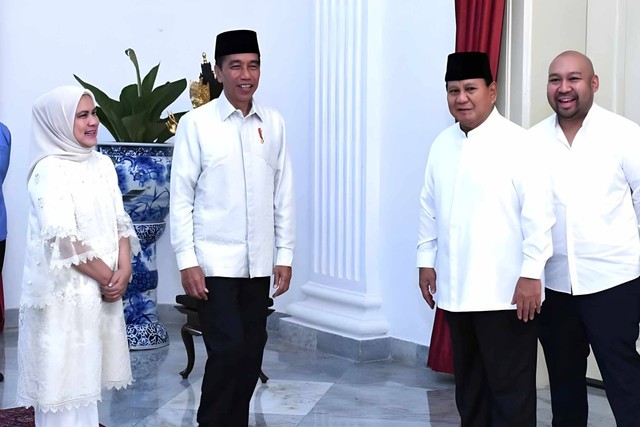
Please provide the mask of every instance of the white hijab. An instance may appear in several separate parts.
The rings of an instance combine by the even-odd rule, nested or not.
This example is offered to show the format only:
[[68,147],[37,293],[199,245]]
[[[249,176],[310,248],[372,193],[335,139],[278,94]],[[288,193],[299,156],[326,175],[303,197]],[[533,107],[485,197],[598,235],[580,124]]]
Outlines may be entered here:
[[76,110],[82,95],[89,95],[93,101],[94,105],[96,104],[93,94],[88,90],[74,86],[61,86],[50,91],[36,99],[33,108],[32,139],[33,139],[30,168],[28,175],[29,179],[36,164],[45,157],[51,156],[74,161],[83,161],[89,158],[94,150],[82,146],[73,135],[73,130]]

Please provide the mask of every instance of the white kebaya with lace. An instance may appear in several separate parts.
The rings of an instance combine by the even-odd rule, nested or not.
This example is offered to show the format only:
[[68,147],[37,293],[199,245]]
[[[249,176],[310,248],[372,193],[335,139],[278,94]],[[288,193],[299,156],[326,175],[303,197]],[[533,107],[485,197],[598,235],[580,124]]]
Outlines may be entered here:
[[29,209],[27,244],[19,316],[17,405],[30,406],[43,413],[87,408],[101,399],[101,387],[122,388],[131,383],[132,378],[122,301],[103,302],[99,283],[74,267],[91,259],[100,258],[113,270],[117,268],[120,238],[129,238],[132,253],[138,251],[139,243],[129,216],[124,209],[114,166],[109,158],[79,144],[73,135],[74,118],[80,97],[91,93],[75,87],[60,87],[42,96],[34,106],[34,145],[32,149],[32,165],[28,179]]

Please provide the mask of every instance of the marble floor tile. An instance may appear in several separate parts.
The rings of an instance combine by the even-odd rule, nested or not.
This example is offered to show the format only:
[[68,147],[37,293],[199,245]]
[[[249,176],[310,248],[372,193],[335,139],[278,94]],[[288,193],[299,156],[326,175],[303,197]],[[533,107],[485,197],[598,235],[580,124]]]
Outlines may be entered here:
[[[196,418],[197,414],[197,410],[191,409],[171,409],[161,408],[141,421],[135,424],[136,427],[158,427],[197,426]],[[292,427],[300,425],[303,416],[263,414],[255,414],[253,413],[249,415],[249,425],[252,426]]]
[[[288,427],[293,426],[405,427],[418,426],[447,427],[460,425],[454,401],[454,384],[451,376],[435,373],[426,368],[413,366],[389,360],[364,363],[355,362],[295,345],[280,338],[278,333],[271,332],[265,351],[263,370],[270,378],[266,385],[258,384],[251,406],[250,426]],[[109,427],[192,427],[197,425],[196,417],[206,353],[201,338],[195,338],[196,359],[194,368],[188,379],[182,379],[179,374],[186,366],[186,353],[180,335],[180,324],[166,324],[170,338],[170,345],[161,349],[131,352],[134,382],[127,390],[104,392],[99,408],[101,422]],[[0,384],[0,408],[14,407],[17,382],[17,329],[8,328],[0,337],[0,370],[5,376],[5,381]],[[589,387],[590,427],[614,427],[615,423],[604,390]],[[551,425],[550,395],[548,389],[538,390],[538,426],[546,427]]]
[[[324,382],[314,382],[270,379],[266,384],[258,383],[250,404],[250,412],[257,414],[284,415],[304,416],[309,413],[316,404],[333,384]],[[197,409],[200,399],[201,379],[159,408],[164,410]]]
[[452,424],[448,423],[434,423],[425,420],[415,421],[408,421],[400,419],[393,420],[342,416],[338,415],[324,414],[310,414],[301,421],[298,425],[300,427],[387,427],[459,427],[459,420]]
[[[270,379],[267,384],[258,384],[250,405],[250,426],[296,426],[333,384],[324,382],[313,382]],[[188,384],[189,386],[157,410],[135,425],[152,427],[187,426],[196,425],[196,418],[200,397],[201,379]]]
[[[414,387],[385,386],[375,385],[357,385],[340,383],[333,386],[322,398],[311,411],[313,415],[323,414],[346,417],[388,420],[391,424],[391,420],[418,421],[428,421],[430,411],[428,394],[426,389]],[[455,413],[455,408],[453,408],[452,417]]]
[[197,409],[172,409],[160,408],[136,424],[136,427],[165,427],[188,426],[196,426],[197,424],[196,418],[197,414]]
[[340,378],[339,382],[360,385],[400,386],[415,387],[434,389],[445,388],[450,389],[454,387],[454,383],[453,376],[435,372],[430,369],[420,368],[413,366],[391,363],[388,361],[377,361],[373,362],[355,364]]
[[250,411],[257,414],[298,415],[307,415],[314,407],[317,403],[333,385],[332,383],[320,382],[281,380],[272,379],[267,384],[259,384],[256,388],[250,404]]
[[[615,421],[604,390],[592,387],[589,387],[588,399],[589,411],[588,427],[615,427]],[[538,426],[551,426],[552,415],[551,412],[551,401],[549,388],[538,390],[537,409],[537,416]]]

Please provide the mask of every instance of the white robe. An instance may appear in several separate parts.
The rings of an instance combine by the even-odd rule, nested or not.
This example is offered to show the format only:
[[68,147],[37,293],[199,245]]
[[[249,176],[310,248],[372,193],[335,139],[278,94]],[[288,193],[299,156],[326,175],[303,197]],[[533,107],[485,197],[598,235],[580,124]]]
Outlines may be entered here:
[[437,290],[435,297],[440,308],[454,312],[506,310],[516,308],[511,302],[518,277],[541,279],[545,263],[552,253],[551,228],[554,222],[550,177],[542,159],[534,148],[526,130],[502,117],[495,109],[482,124],[465,135],[457,123],[443,131],[433,143],[426,166],[425,181],[421,196],[421,207],[417,267],[435,267],[437,278]]
[[48,156],[36,164],[28,184],[30,201],[27,251],[19,317],[18,361],[19,372],[17,401],[20,406],[31,406],[40,411],[56,411],[84,407],[101,399],[101,387],[122,388],[131,383],[132,378],[122,305],[121,301],[109,303],[102,301],[99,284],[73,267],[81,262],[98,257],[113,269],[117,266],[118,244],[120,237],[130,237],[133,252],[137,249],[138,241],[130,219],[124,210],[115,172],[111,159],[94,151],[86,161],[71,161]]

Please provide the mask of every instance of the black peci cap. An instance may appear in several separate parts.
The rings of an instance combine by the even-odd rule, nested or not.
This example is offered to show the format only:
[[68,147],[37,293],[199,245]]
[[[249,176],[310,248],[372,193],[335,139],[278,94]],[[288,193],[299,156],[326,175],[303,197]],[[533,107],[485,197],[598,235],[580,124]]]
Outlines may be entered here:
[[260,55],[256,32],[251,30],[234,30],[217,34],[214,57],[216,61],[221,57],[232,54],[245,53],[255,53]]
[[486,53],[482,52],[458,52],[448,55],[447,66],[445,77],[445,82],[481,78],[485,80],[488,86],[494,81],[492,75],[488,57]]

